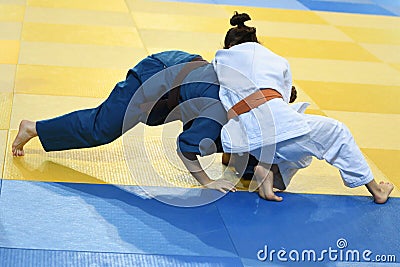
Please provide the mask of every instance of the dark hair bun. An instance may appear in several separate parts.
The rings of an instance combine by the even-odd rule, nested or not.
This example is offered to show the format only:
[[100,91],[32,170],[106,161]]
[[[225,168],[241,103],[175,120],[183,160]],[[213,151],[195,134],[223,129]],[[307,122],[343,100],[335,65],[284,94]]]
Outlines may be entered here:
[[251,20],[250,16],[246,13],[242,13],[240,14],[236,11],[235,10],[234,14],[230,20],[230,24],[233,26],[244,26],[244,22]]

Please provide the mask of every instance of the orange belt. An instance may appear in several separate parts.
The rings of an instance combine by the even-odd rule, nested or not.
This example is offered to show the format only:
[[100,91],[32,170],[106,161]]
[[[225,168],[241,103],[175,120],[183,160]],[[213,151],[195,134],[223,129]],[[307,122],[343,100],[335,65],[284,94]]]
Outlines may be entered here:
[[252,94],[248,96],[230,108],[227,115],[228,116],[228,120],[247,112],[263,104],[272,99],[278,98],[282,98],[281,94],[280,93],[273,89],[267,88],[268,89],[263,89],[259,90]]

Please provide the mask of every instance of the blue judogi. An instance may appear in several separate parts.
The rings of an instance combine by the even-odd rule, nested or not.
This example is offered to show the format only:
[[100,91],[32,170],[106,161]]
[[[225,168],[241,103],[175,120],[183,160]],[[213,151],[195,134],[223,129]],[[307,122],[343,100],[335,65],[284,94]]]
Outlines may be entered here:
[[[172,78],[175,71],[165,72],[161,78],[156,77],[160,72],[183,63],[187,63],[200,56],[180,51],[167,51],[146,57],[133,68],[129,70],[125,81],[118,82],[109,96],[102,104],[95,108],[76,111],[53,119],[38,121],[35,126],[43,148],[47,151],[56,151],[81,148],[93,147],[109,143],[119,137],[127,130],[141,122],[151,125],[163,124],[170,111],[167,107],[151,111],[149,115],[141,111],[139,105],[144,102],[168,98],[168,86],[172,85]],[[194,152],[201,155],[205,155],[216,151],[211,148],[210,140],[217,144],[217,151],[222,151],[219,140],[220,132],[226,118],[226,114],[219,100],[219,88],[214,70],[211,65],[207,65],[189,73],[180,89],[179,103],[192,103],[180,107],[181,119],[184,124],[184,128],[178,139],[178,148],[183,152]],[[187,101],[196,99],[196,101]]]

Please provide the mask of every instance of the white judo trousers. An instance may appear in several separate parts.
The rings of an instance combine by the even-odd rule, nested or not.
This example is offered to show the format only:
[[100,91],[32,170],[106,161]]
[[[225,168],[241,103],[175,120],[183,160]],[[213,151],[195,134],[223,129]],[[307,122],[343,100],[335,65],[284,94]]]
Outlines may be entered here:
[[[285,185],[288,186],[292,178],[299,169],[307,167],[311,163],[312,157],[325,161],[339,169],[340,174],[345,185],[352,188],[366,184],[373,180],[373,175],[369,166],[348,128],[342,123],[336,120],[322,116],[314,115],[302,114],[308,125],[311,129],[311,132],[305,135],[284,141],[276,144],[274,161],[278,166],[282,175]],[[260,153],[256,151],[249,152],[257,157]],[[263,162],[263,158],[258,158],[259,161]]]

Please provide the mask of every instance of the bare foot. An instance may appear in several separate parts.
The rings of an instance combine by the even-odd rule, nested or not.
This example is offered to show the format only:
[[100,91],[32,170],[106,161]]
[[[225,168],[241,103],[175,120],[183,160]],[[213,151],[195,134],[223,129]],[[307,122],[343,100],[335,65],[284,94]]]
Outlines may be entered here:
[[379,190],[373,195],[375,203],[380,204],[384,204],[388,199],[390,194],[394,188],[394,185],[388,182],[385,182],[381,181],[378,186],[379,186]]
[[274,164],[271,167],[271,171],[272,171],[274,176],[273,187],[280,190],[286,190],[286,186],[283,180],[283,178],[278,167],[278,165]]
[[37,136],[36,127],[36,122],[26,120],[22,120],[19,126],[19,130],[17,135],[12,145],[12,152],[13,156],[24,156],[24,152],[23,148],[26,143],[31,139],[36,136]]
[[381,181],[378,185],[374,180],[369,183],[365,185],[369,191],[372,195],[374,199],[374,202],[378,204],[382,204],[386,203],[388,199],[390,194],[394,188],[394,185],[388,182],[385,182]]
[[273,190],[274,176],[273,172],[259,165],[255,167],[255,176],[260,186],[259,187],[259,196],[264,199],[272,201],[276,201],[279,202],[283,200],[283,198],[276,195],[275,194]]

